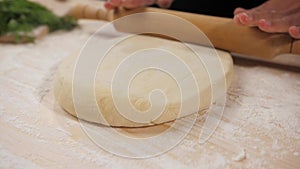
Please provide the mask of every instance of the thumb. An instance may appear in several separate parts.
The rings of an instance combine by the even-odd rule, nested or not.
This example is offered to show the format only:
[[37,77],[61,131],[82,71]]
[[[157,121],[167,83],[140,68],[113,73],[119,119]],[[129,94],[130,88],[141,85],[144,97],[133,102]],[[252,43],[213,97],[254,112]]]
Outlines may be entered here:
[[171,5],[173,1],[174,0],[157,0],[156,4],[160,7],[163,8],[169,8]]

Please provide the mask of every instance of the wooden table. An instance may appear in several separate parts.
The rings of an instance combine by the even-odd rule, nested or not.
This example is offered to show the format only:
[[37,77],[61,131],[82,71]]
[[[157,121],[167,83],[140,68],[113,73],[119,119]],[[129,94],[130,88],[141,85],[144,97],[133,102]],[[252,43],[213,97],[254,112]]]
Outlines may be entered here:
[[63,111],[54,101],[52,88],[53,76],[58,65],[62,59],[81,47],[92,33],[105,23],[101,22],[80,21],[81,27],[71,32],[56,32],[33,44],[14,45],[10,44],[0,44],[0,147],[0,168],[150,168],[256,168],[300,168],[300,76],[299,72],[281,68],[265,66],[260,64],[250,64],[246,61],[236,63],[232,84],[229,90],[225,111],[219,127],[211,138],[204,144],[199,144],[198,139],[201,128],[205,121],[206,114],[198,119],[193,129],[183,141],[177,146],[163,155],[151,158],[137,160],[119,157],[103,150],[91,141],[82,130],[77,119]]

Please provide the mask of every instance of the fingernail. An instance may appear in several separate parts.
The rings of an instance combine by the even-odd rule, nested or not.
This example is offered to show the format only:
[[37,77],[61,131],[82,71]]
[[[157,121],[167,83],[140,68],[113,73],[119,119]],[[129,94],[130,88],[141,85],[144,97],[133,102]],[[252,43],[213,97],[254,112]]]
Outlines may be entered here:
[[252,15],[249,15],[247,19],[249,21],[253,21],[253,19]]
[[260,25],[269,27],[270,25],[271,27],[271,22],[266,20],[267,19],[262,19],[260,20],[259,21]]
[[242,24],[240,22],[239,15],[235,15],[233,19],[233,21],[237,24]]
[[252,21],[253,19],[252,15],[245,13],[242,14],[245,16],[245,20],[248,21]]
[[299,32],[300,32],[300,27],[295,26],[291,26],[288,28]]

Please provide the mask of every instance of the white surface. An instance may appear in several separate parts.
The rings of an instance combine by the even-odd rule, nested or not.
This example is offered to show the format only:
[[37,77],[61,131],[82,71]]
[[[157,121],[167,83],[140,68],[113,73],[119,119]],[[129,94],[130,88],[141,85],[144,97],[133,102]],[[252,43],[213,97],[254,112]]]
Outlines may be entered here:
[[229,90],[226,109],[221,123],[213,137],[204,145],[198,144],[198,135],[205,120],[205,116],[197,120],[196,125],[188,136],[176,147],[164,155],[149,159],[141,160],[124,159],[113,155],[96,146],[82,131],[77,120],[60,109],[54,101],[52,93],[52,76],[58,63],[75,49],[80,47],[97,26],[102,24],[94,23],[69,33],[54,33],[35,44],[17,45],[8,45],[0,44],[0,134],[0,168],[144,168],[286,168],[298,168],[300,164],[300,74],[293,72],[260,66],[242,66],[236,65],[232,85]]

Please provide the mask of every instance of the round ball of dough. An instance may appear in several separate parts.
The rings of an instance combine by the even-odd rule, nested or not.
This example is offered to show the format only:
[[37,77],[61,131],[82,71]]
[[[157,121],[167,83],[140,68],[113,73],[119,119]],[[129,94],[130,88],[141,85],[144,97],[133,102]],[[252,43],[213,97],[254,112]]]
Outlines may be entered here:
[[[95,93],[98,106],[101,111],[103,117],[110,126],[137,127],[153,125],[171,121],[182,117],[208,109],[212,101],[211,86],[208,72],[197,56],[193,51],[183,44],[178,42],[149,36],[138,35],[127,39],[119,43],[111,49],[102,61],[97,71],[95,79]],[[139,73],[132,79],[130,84],[119,84],[129,86],[128,98],[119,98],[122,99],[128,99],[133,108],[142,113],[146,112],[153,107],[149,95],[154,91],[158,89],[164,94],[165,100],[165,106],[159,117],[146,123],[141,123],[133,121],[123,116],[121,110],[117,109],[112,95],[111,88],[114,74],[124,59],[138,51],[151,48],[157,48],[169,51],[183,61],[191,70],[191,74],[184,76],[180,79],[175,79],[170,75],[164,72],[154,69],[147,69]],[[73,75],[77,58],[80,54],[77,52],[65,59],[59,67],[56,76],[54,86],[54,94],[57,101],[64,110],[71,114],[89,122],[102,123],[95,118],[88,112],[76,112],[74,107],[72,90],[73,84]],[[200,47],[204,56],[213,59],[218,58],[221,62],[225,76],[221,74],[217,76],[216,83],[221,82],[225,77],[226,85],[228,89],[233,68],[233,64],[232,59],[229,53],[217,50],[218,56],[207,56],[213,53],[210,48]],[[184,82],[187,76],[194,76],[197,83],[198,92],[191,93],[188,99],[182,101],[182,93],[178,83]],[[199,109],[193,112],[188,112],[183,115],[179,115],[180,109],[183,102],[188,105],[192,98],[200,95]],[[150,56],[155,58],[160,56]],[[172,61],[168,64],[172,65]],[[188,86],[184,87],[188,90]]]

